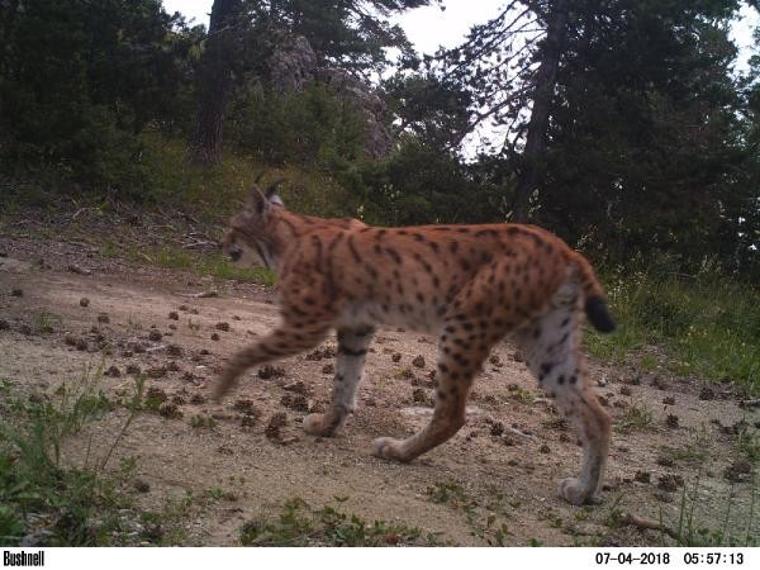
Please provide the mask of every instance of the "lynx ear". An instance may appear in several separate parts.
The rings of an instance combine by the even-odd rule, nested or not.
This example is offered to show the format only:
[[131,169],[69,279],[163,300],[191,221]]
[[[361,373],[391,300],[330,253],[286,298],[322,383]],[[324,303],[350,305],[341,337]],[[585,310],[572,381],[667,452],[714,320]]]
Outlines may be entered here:
[[268,200],[260,190],[257,185],[254,185],[251,190],[249,196],[247,206],[252,210],[261,216],[268,207]]

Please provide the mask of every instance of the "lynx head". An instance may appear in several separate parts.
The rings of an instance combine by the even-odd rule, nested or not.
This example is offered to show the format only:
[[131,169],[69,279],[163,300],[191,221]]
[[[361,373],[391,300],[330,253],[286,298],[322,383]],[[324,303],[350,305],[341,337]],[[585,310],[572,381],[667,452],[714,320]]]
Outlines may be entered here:
[[232,261],[245,263],[253,265],[263,265],[269,268],[275,268],[275,257],[272,247],[270,225],[273,209],[283,207],[283,202],[276,192],[277,187],[283,180],[278,180],[262,191],[258,185],[257,179],[242,210],[230,219],[229,226],[223,241],[223,249]]

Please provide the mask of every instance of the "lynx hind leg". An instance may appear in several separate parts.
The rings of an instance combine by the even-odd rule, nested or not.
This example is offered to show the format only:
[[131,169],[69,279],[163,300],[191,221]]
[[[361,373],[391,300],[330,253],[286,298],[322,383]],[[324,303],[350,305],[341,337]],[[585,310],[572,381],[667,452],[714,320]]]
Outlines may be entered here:
[[465,411],[466,403],[474,378],[488,354],[488,349],[468,346],[463,349],[460,342],[447,335],[443,335],[439,344],[438,379],[434,412],[431,420],[423,430],[406,439],[402,440],[385,437],[376,439],[373,443],[373,454],[379,457],[396,460],[402,462],[408,462],[451,438],[465,424]]
[[537,378],[541,387],[555,400],[559,410],[571,420],[583,445],[583,459],[579,477],[564,479],[559,486],[559,495],[572,504],[579,505],[596,501],[600,489],[609,447],[611,420],[599,402],[589,382],[580,350],[580,327],[576,285],[567,283],[559,290],[549,311],[527,328],[519,332],[517,340],[525,354],[530,369]]
[[239,377],[252,367],[276,360],[292,356],[316,346],[325,338],[329,329],[328,325],[319,325],[305,328],[283,323],[279,327],[256,343],[241,350],[234,355],[226,365],[214,390],[213,398],[218,401],[233,387]]
[[327,436],[333,435],[343,424],[348,416],[355,408],[356,392],[362,376],[368,347],[372,340],[375,329],[365,328],[356,330],[344,329],[339,330],[337,335],[338,343],[336,362],[336,369],[330,407],[325,414],[311,414],[306,417],[303,424],[305,431],[314,435]]

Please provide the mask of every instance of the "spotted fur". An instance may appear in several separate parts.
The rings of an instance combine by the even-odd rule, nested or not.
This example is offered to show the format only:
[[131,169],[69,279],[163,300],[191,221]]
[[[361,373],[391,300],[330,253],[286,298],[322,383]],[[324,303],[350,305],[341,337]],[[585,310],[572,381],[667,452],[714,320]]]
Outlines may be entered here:
[[610,331],[615,327],[606,307],[604,293],[588,261],[554,235],[536,226],[509,224],[477,225],[447,225],[395,228],[371,227],[356,220],[329,220],[299,215],[286,210],[273,192],[262,193],[255,187],[246,208],[231,220],[224,247],[233,259],[242,260],[250,254],[277,272],[282,322],[270,334],[233,356],[216,386],[215,396],[220,399],[249,367],[297,354],[317,346],[333,328],[338,331],[337,361],[331,405],[325,414],[309,414],[304,421],[305,431],[322,437],[335,434],[355,407],[355,398],[369,344],[378,325],[400,326],[438,336],[436,405],[431,421],[422,431],[404,440],[382,437],[373,442],[374,455],[406,463],[451,438],[465,423],[465,404],[474,379],[494,345],[509,335],[517,342],[539,384],[573,422],[585,449],[580,476],[561,481],[558,493],[574,505],[593,501],[600,487],[609,446],[610,420],[590,385],[580,348],[583,313],[599,330]]

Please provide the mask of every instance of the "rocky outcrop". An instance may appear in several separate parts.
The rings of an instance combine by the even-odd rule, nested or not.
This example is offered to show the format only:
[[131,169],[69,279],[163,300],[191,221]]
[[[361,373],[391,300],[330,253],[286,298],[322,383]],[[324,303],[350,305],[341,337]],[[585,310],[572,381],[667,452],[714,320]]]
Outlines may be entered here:
[[306,38],[302,36],[295,36],[282,41],[275,50],[269,62],[271,84],[279,92],[300,91],[313,80],[329,86],[339,98],[356,108],[365,119],[367,130],[367,137],[364,150],[370,158],[380,158],[389,154],[393,143],[390,133],[384,124],[387,108],[383,100],[372,86],[343,69],[319,65],[317,56]]

